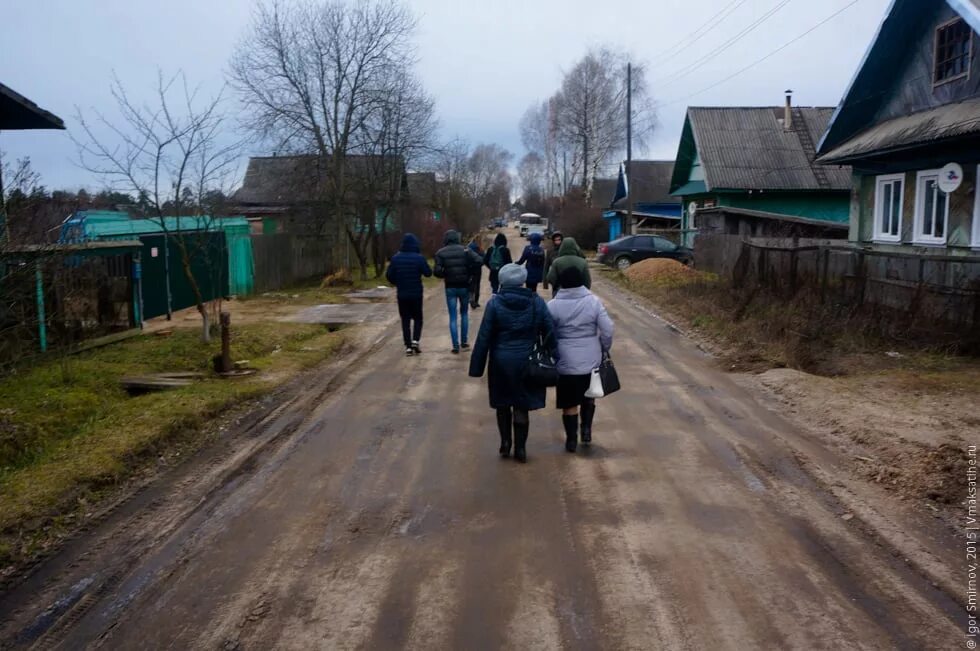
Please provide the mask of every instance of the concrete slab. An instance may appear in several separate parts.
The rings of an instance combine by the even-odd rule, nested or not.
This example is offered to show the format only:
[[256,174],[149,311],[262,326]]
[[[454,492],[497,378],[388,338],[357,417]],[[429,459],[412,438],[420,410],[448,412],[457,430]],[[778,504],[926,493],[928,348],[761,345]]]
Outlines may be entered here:
[[375,288],[369,289],[359,290],[346,294],[347,297],[354,299],[388,299],[394,297],[395,293],[395,288],[380,286]]
[[290,316],[283,318],[284,321],[313,324],[334,325],[358,324],[383,318],[390,313],[393,308],[390,304],[382,303],[360,303],[358,304],[332,304],[318,305],[303,309]]

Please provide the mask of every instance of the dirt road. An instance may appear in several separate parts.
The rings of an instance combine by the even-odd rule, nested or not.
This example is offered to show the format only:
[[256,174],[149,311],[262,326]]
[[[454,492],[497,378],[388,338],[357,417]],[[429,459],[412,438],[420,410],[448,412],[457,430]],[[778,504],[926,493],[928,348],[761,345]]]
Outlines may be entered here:
[[[734,649],[955,648],[963,643],[957,604],[867,535],[833,498],[810,479],[781,440],[793,428],[710,365],[702,353],[660,321],[635,309],[618,290],[596,283],[617,325],[614,355],[625,389],[599,404],[592,450],[571,456],[564,451],[559,417],[552,408],[533,414],[527,466],[498,459],[494,414],[488,407],[484,382],[466,378],[468,357],[450,355],[442,295],[429,297],[422,357],[405,358],[396,331],[325,398],[292,405],[291,429],[275,447],[244,464],[234,477],[181,512],[162,496],[151,504],[159,515],[89,535],[99,543],[67,551],[32,583],[0,599],[1,634],[8,645],[51,648],[350,649]],[[317,379],[304,391],[323,395]]]

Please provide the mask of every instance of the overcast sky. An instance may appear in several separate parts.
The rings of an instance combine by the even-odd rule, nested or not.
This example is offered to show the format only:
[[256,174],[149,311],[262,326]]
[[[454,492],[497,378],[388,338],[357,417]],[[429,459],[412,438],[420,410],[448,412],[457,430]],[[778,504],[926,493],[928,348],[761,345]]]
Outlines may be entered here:
[[[635,61],[649,63],[649,86],[661,106],[658,110],[659,129],[642,156],[673,159],[687,105],[781,105],[784,89],[793,88],[798,105],[837,105],[880,22],[890,0],[860,0],[835,19],[757,67],[696,97],[687,96],[726,78],[816,25],[853,0],[791,0],[752,32],[680,79],[671,79],[676,73],[713,50],[786,0],[745,0],[717,28],[697,40],[684,37],[732,4],[733,0],[462,0],[408,0],[421,20],[417,36],[420,75],[435,99],[445,138],[458,136],[473,142],[497,142],[519,156],[523,153],[518,130],[519,119],[528,106],[553,94],[563,74],[589,47],[608,44],[631,52]],[[6,0],[0,42],[0,81],[63,118],[69,130],[76,131],[75,108],[112,110],[108,88],[114,70],[133,95],[152,93],[158,66],[168,73],[183,69],[191,81],[213,91],[221,88],[230,54],[250,21],[251,0]],[[75,165],[75,148],[68,134],[51,130],[0,133],[0,147],[13,159],[29,155],[48,188],[100,188],[100,181]]]

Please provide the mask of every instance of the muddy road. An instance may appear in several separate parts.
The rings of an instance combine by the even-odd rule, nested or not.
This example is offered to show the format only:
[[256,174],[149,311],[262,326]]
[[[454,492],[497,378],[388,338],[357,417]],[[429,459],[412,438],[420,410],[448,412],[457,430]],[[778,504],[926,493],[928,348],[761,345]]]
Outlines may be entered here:
[[[3,646],[52,648],[291,649],[738,649],[953,648],[963,643],[957,604],[866,532],[802,467],[783,442],[794,426],[762,407],[669,326],[635,307],[621,291],[598,280],[595,290],[605,301],[617,326],[614,356],[625,390],[599,403],[592,449],[571,456],[564,451],[559,414],[552,408],[533,413],[526,466],[498,458],[494,412],[488,408],[484,381],[467,378],[468,355],[451,355],[442,293],[429,291],[422,357],[405,358],[395,326],[380,346],[327,389],[324,377],[313,375],[298,399],[266,422],[290,421],[275,443],[248,457],[218,488],[205,489],[192,464],[177,489],[144,498],[140,514],[113,518],[53,559],[27,582],[0,598]],[[470,327],[474,337],[482,314],[478,310]]]

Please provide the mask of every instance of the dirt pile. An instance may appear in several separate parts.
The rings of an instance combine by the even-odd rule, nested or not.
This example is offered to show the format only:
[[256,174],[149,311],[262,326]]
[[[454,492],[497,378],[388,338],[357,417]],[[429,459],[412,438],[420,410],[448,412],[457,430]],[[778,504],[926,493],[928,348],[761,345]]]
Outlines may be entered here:
[[675,260],[669,259],[647,259],[631,265],[624,273],[627,278],[631,283],[652,286],[678,286],[705,279],[708,275],[697,271]]

